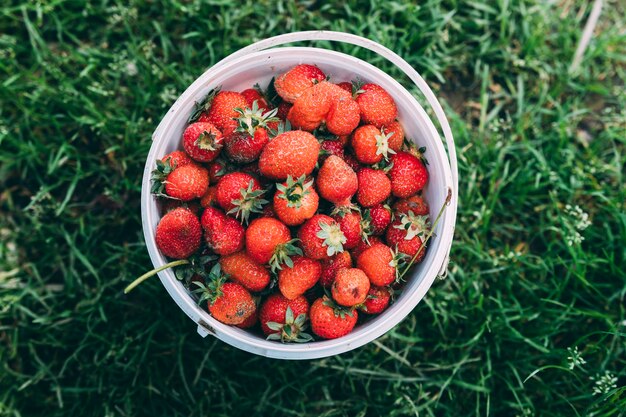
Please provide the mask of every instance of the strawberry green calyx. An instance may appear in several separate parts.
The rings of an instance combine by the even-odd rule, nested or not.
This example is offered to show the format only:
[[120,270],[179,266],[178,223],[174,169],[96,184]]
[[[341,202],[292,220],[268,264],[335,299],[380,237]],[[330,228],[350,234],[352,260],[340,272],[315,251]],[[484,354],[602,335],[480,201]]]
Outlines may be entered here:
[[319,223],[320,229],[315,236],[323,240],[322,245],[327,247],[327,255],[332,256],[336,254],[344,251],[343,244],[346,244],[347,239],[338,224],[330,224],[320,221]]
[[394,154],[396,153],[393,149],[389,148],[389,140],[394,134],[394,132],[386,133],[385,134],[384,129],[381,129],[381,134],[375,136],[376,142],[376,155],[382,155],[385,160],[388,160],[390,154]]
[[198,137],[195,143],[198,147],[198,148],[203,150],[214,151],[218,149],[216,141],[216,135],[212,131],[208,131],[204,130]]
[[357,79],[352,81],[352,95],[353,99],[355,99],[361,94],[365,92],[362,88],[362,87],[365,83],[364,81],[358,78]]
[[286,185],[280,183],[276,185],[277,190],[283,192],[278,197],[287,200],[287,206],[293,208],[297,208],[301,207],[303,198],[309,194],[313,183],[312,179],[308,182],[305,183],[306,179],[306,175],[301,175],[298,179],[294,180],[290,174],[286,181]]
[[300,239],[293,239],[276,247],[272,256],[270,259],[269,264],[272,271],[282,270],[283,264],[292,269],[294,265],[291,257],[295,255],[303,255],[303,250],[294,244]]
[[192,282],[199,288],[191,292],[201,295],[198,301],[199,306],[203,301],[208,300],[211,305],[215,302],[216,299],[222,295],[222,286],[226,281],[229,276],[222,272],[220,264],[216,263],[212,268],[206,279],[207,284],[197,281]]
[[263,189],[259,190],[254,190],[254,182],[251,180],[246,190],[244,187],[240,191],[241,198],[230,201],[235,207],[228,211],[228,214],[235,214],[235,217],[239,219],[241,216],[241,222],[248,224],[250,213],[261,213],[263,209],[263,205],[268,203],[268,201],[262,198],[263,194],[267,191]]
[[347,315],[353,317],[355,309],[359,307],[359,305],[350,307],[345,307],[335,303],[333,299],[329,296],[325,295],[323,298],[323,305],[327,306],[332,308],[334,313],[335,317],[340,317],[343,319]]
[[169,197],[164,193],[165,189],[165,183],[168,176],[177,167],[175,162],[172,163],[172,158],[167,158],[166,161],[156,160],[156,168],[152,171],[151,182],[152,180],[151,193],[152,193],[162,197]]
[[266,324],[269,329],[279,332],[268,335],[267,340],[279,340],[284,343],[288,342],[305,343],[313,340],[312,336],[302,331],[306,329],[307,315],[303,313],[294,318],[293,312],[290,307],[287,307],[285,318],[285,323],[283,324],[275,322],[269,322]]
[[403,282],[402,276],[399,271],[410,261],[410,257],[408,255],[398,251],[396,246],[395,250],[390,248],[392,255],[392,259],[388,265],[394,268],[396,277],[395,280],[398,283]]
[[211,262],[217,260],[217,257],[209,254],[205,255],[195,255],[189,258],[188,259],[189,263],[175,268],[174,273],[177,279],[184,282],[187,285],[191,284],[192,276],[197,275],[205,279],[207,278],[209,274],[206,269],[206,266]]
[[423,242],[426,234],[430,229],[430,224],[429,219],[427,215],[415,215],[411,210],[408,213],[400,215],[400,224],[393,227],[395,228],[406,231],[405,240],[411,240],[416,237],[419,237]]
[[247,132],[250,136],[254,136],[255,130],[258,128],[268,128],[268,123],[274,122],[278,122],[281,120],[276,115],[278,110],[277,108],[264,112],[258,106],[258,102],[256,99],[253,103],[252,108],[236,108],[235,111],[240,114],[237,118],[238,126],[235,131],[242,132]]
[[198,120],[203,113],[209,111],[213,100],[220,91],[222,87],[218,87],[214,89],[211,89],[205,97],[205,98],[200,101],[195,103],[194,108],[188,120],[188,124],[192,123]]
[[352,212],[356,212],[360,214],[361,214],[361,209],[357,205],[350,203],[349,204],[341,205],[336,205],[331,212],[330,216],[339,216],[343,218],[344,217],[348,214]]
[[373,233],[372,218],[369,210],[365,210],[365,211],[362,215],[360,223],[361,231],[361,239],[369,245],[369,238]]
[[429,165],[428,161],[424,154],[426,153],[427,148],[424,146],[418,148],[412,140],[405,138],[403,144],[403,150],[410,153],[419,159],[425,165]]

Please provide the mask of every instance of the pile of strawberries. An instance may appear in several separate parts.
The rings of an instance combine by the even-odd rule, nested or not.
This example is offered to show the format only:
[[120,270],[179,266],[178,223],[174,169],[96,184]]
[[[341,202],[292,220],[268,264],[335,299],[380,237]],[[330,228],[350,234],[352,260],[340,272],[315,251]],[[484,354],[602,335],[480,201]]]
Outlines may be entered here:
[[162,217],[156,229],[156,244],[164,255],[177,260],[175,272],[217,321],[243,328],[260,328],[269,339],[285,342],[313,340],[313,336],[302,331],[309,325],[317,338],[338,338],[352,331],[358,320],[384,311],[399,289],[406,270],[423,259],[429,230],[428,205],[420,195],[429,178],[423,148],[417,150],[405,137],[393,98],[380,85],[351,82],[332,83],[318,66],[301,64],[274,78],[265,92],[257,86],[240,92],[214,90],[196,107],[183,134],[181,149],[164,156],[154,169],[152,190],[162,203]]

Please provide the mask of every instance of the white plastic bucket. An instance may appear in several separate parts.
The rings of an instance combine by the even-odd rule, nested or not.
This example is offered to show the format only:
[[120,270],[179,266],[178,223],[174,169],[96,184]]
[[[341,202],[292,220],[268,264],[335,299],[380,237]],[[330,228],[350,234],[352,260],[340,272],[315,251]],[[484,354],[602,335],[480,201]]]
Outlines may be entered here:
[[[150,192],[150,177],[156,160],[180,147],[182,133],[195,102],[201,100],[211,88],[221,86],[225,90],[241,91],[257,83],[267,85],[272,77],[300,63],[311,63],[319,66],[335,82],[357,79],[378,83],[394,97],[398,108],[398,117],[406,132],[406,136],[415,140],[419,146],[426,146],[430,179],[424,193],[434,219],[450,192],[451,199],[436,228],[423,262],[415,267],[400,297],[382,314],[356,328],[349,334],[338,339],[299,344],[281,344],[232,326],[225,325],[212,318],[204,308],[200,307],[170,269],[158,273],[160,280],[176,303],[198,326],[198,333],[204,337],[210,334],[233,346],[255,354],[282,359],[311,359],[336,355],[359,347],[379,337],[396,325],[411,312],[424,296],[437,276],[445,273],[455,225],[457,201],[457,163],[452,133],[443,111],[435,96],[420,75],[402,58],[380,44],[358,36],[340,32],[311,31],[286,34],[259,41],[228,56],[201,75],[174,103],[153,134],[153,141],[144,170],[141,205],[144,236],[152,263],[156,269],[168,262],[155,245],[155,232],[160,216],[155,198]],[[412,80],[430,104],[441,126],[448,149],[447,154],[436,128],[416,99],[394,79],[374,66],[352,56],[324,49],[305,47],[273,47],[293,42],[323,40],[353,44],[373,51],[392,62]]]

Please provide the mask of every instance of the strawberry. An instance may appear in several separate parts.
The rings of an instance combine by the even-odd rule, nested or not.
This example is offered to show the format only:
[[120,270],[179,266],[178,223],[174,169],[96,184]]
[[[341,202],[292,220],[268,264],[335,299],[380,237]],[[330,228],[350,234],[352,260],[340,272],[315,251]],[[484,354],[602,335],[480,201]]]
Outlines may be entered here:
[[326,75],[316,66],[305,64],[300,64],[277,77],[274,82],[274,87],[276,91],[286,102],[293,103],[303,94],[303,92],[326,79]]
[[409,211],[411,211],[416,215],[429,215],[429,208],[428,204],[424,201],[422,197],[418,195],[414,195],[405,199],[398,200],[393,206],[393,210],[396,215],[402,214],[408,214]]
[[380,287],[372,286],[369,291],[368,296],[364,302],[362,312],[369,314],[378,314],[384,311],[388,306],[390,302],[391,296],[390,290],[386,287]]
[[243,329],[248,329],[252,328],[257,324],[258,320],[258,310],[254,310],[256,311],[252,314],[246,319],[241,323],[236,325],[236,327]]
[[161,201],[161,208],[160,213],[164,214],[175,209],[180,207],[188,209],[198,217],[203,207],[201,205],[198,200],[184,201],[166,198]]
[[425,166],[420,159],[408,152],[401,151],[391,157],[392,166],[389,172],[392,190],[393,195],[400,198],[406,198],[415,194],[425,186],[428,180],[428,172]]
[[361,269],[367,276],[372,284],[378,286],[385,286],[389,285],[397,279],[397,268],[398,262],[397,258],[390,247],[381,243],[376,243],[363,251],[357,259],[357,267]]
[[242,285],[232,282],[225,282],[227,277],[221,270],[220,264],[217,262],[211,270],[207,281],[207,285],[200,283],[195,284],[199,287],[195,292],[201,294],[198,304],[208,299],[208,309],[211,315],[220,322],[231,325],[236,325],[244,323],[248,318],[256,312],[256,305],[249,291],[245,289]]
[[357,160],[364,164],[374,164],[380,162],[383,158],[387,160],[391,154],[396,152],[389,147],[389,134],[383,134],[376,126],[370,125],[364,125],[357,129],[352,136],[351,143]]
[[364,207],[372,207],[385,201],[391,195],[391,182],[387,176],[383,171],[365,167],[359,171],[357,175],[359,187],[357,193],[357,201]]
[[321,261],[322,270],[322,274],[320,278],[320,284],[325,288],[330,288],[335,278],[335,276],[338,270],[344,268],[352,268],[352,259],[350,253],[346,251],[344,251]]
[[306,176],[302,175],[301,177],[295,180],[289,175],[286,182],[277,184],[277,192],[274,194],[273,203],[274,210],[279,219],[289,226],[299,225],[314,215],[318,208],[319,202],[319,197],[312,185],[314,180],[306,181]]
[[322,197],[338,206],[350,204],[350,199],[358,189],[358,182],[356,173],[338,156],[332,155],[326,159],[318,173],[317,182],[318,191]]
[[342,232],[346,239],[344,246],[343,244],[344,249],[351,249],[356,247],[361,239],[362,231],[361,225],[362,219],[359,209],[354,206],[345,206],[338,209],[334,210],[332,217],[339,225]]
[[264,207],[260,216],[261,217],[277,218],[277,216],[274,210],[273,205],[274,204],[269,204]]
[[293,104],[285,101],[282,101],[277,108],[277,112],[276,116],[283,121],[286,121],[287,119],[288,114]]
[[221,177],[226,174],[226,169],[225,165],[222,161],[216,160],[208,165],[209,178],[210,184],[214,185],[218,182]]
[[386,125],[381,128],[381,133],[386,135],[388,138],[388,145],[390,149],[398,153],[402,148],[404,141],[405,136],[403,127],[398,121],[394,121],[391,123]]
[[248,174],[240,172],[234,172],[225,175],[220,179],[217,185],[217,192],[216,196],[219,204],[228,214],[233,214],[236,218],[240,218],[244,223],[248,222],[251,213],[260,213],[262,210],[262,205],[268,202],[261,197],[265,192],[260,186],[257,180]]
[[184,149],[190,157],[199,162],[209,162],[215,159],[220,153],[223,143],[223,137],[221,131],[214,125],[210,123],[197,122],[189,125],[183,133],[183,145]]
[[221,257],[219,262],[223,271],[230,276],[232,280],[240,284],[250,291],[255,292],[261,291],[267,287],[270,281],[270,274],[266,268],[256,262],[244,251]]
[[382,241],[379,237],[375,236],[368,236],[368,239],[364,239],[360,241],[356,248],[352,249],[350,253],[351,253],[352,258],[356,260],[360,255],[361,253],[371,246],[377,243],[382,243]]
[[293,178],[297,178],[303,175],[309,175],[314,170],[319,154],[320,146],[315,137],[311,133],[300,131],[288,131],[277,136],[267,144],[260,155],[259,162],[259,167],[261,174],[269,178],[277,180],[286,180],[290,174]]
[[420,263],[425,255],[425,248],[420,251],[420,249],[430,228],[430,224],[427,216],[420,216],[410,212],[406,214],[400,214],[387,230],[386,235],[387,242],[391,247],[396,247],[398,252],[406,254],[410,258],[414,258],[418,251],[420,252],[414,262]]
[[346,164],[352,168],[355,173],[362,169],[363,167],[355,157],[354,155],[349,153],[345,153],[344,157],[342,158]]
[[308,131],[312,131],[318,128],[324,120],[330,109],[333,99],[332,95],[328,88],[330,83],[324,81],[303,92],[294,103],[289,112],[287,118],[294,128],[300,129]]
[[366,233],[369,235],[379,236],[383,234],[391,222],[392,218],[392,213],[390,208],[386,205],[378,204],[365,212],[364,218],[366,225],[364,228]]
[[368,294],[370,287],[370,281],[365,273],[361,269],[355,268],[344,268],[337,271],[331,290],[333,299],[340,305],[347,307],[351,307],[364,302]]
[[164,255],[171,258],[180,259],[188,258],[199,249],[202,235],[202,230],[197,217],[188,209],[180,207],[166,213],[160,220],[156,229],[155,238],[157,246]]
[[352,94],[352,83],[348,82],[341,82],[337,84],[337,86],[343,89],[347,92],[351,94]]
[[245,98],[247,105],[246,107],[250,108],[254,107],[253,106],[256,100],[258,108],[263,110],[272,108],[268,104],[266,100],[258,90],[252,88],[241,91],[241,95]]
[[294,246],[289,229],[283,223],[276,219],[265,217],[261,217],[252,221],[246,231],[246,237],[248,244],[246,250],[252,259],[261,264],[269,264],[273,270],[281,269],[283,264],[290,266],[292,263],[290,256],[295,254],[302,255],[302,251],[298,248]]
[[323,140],[321,143],[321,151],[319,159],[319,164],[323,164],[327,158],[331,155],[335,155],[344,160],[345,155],[344,150],[344,145],[338,140]]
[[209,248],[219,255],[224,256],[241,251],[244,247],[245,239],[245,232],[243,226],[235,219],[225,215],[219,208],[209,207],[204,210],[201,219],[201,223],[204,230],[205,239]]
[[303,256],[294,256],[292,259],[292,266],[282,268],[278,273],[278,284],[280,292],[288,299],[292,300],[302,295],[316,284],[321,276],[322,268],[320,262]]
[[259,314],[262,331],[268,336],[268,340],[279,340],[283,342],[306,342],[312,340],[311,336],[302,332],[306,327],[305,323],[308,317],[309,308],[309,304],[306,298],[302,296],[289,300],[279,293],[276,293],[269,296],[261,306]]
[[234,133],[225,137],[224,141],[226,153],[230,160],[242,164],[251,162],[258,159],[263,149],[269,141],[269,134],[268,130],[271,123],[281,120],[275,117],[277,111],[276,109],[265,112],[264,109],[260,109],[255,101],[251,108],[239,109],[235,109],[238,114],[237,123],[237,127]]
[[217,192],[217,187],[213,186],[209,186],[211,187],[208,187],[207,191],[201,198],[200,203],[202,208],[206,208],[210,206],[216,206],[218,205],[216,196]]
[[[224,136],[230,135],[237,127],[237,123],[235,120],[239,115],[236,109],[244,109],[247,105],[246,99],[242,94],[232,91],[220,91],[213,99],[211,106],[206,118],[208,122],[212,123],[221,131]],[[203,120],[202,118],[198,120]]]
[[184,152],[180,150],[176,150],[168,154],[161,159],[162,162],[165,162],[169,160],[170,164],[171,164],[172,168],[180,167],[186,165],[188,165],[194,162],[192,158]]
[[333,339],[344,336],[351,332],[356,324],[358,317],[358,313],[356,310],[346,311],[337,307],[329,298],[323,297],[316,300],[312,305],[309,313],[312,331],[319,337],[327,339]]
[[360,119],[360,108],[356,101],[349,97],[347,98],[341,98],[336,100],[331,103],[329,110],[326,116],[326,127],[329,132],[336,135],[349,135],[359,125]]
[[208,171],[204,168],[194,163],[176,168],[167,176],[165,183],[165,192],[169,197],[185,201],[189,201],[197,198],[201,198],[207,191],[209,184]]
[[374,84],[366,84],[360,87],[356,100],[359,105],[361,113],[361,120],[365,123],[374,125],[379,128],[382,126],[392,123],[395,119],[397,115],[397,107],[392,97],[381,86]]
[[319,214],[306,221],[300,229],[298,235],[305,256],[318,260],[327,258],[344,251],[343,245],[347,240],[336,221],[328,216]]

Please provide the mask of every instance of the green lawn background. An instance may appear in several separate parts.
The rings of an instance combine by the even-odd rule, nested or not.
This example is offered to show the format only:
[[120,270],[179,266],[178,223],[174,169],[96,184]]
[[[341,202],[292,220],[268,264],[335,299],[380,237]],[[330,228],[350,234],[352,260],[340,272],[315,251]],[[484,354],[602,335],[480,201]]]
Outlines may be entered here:
[[[580,1],[376,1],[317,2],[253,1],[40,1],[4,2],[0,6],[0,416],[228,416],[251,415],[339,416],[626,416],[626,256],[624,248],[626,228],[624,172],[626,131],[626,6],[621,1],[605,1],[600,20],[578,70],[569,67],[592,4]],[[422,303],[398,327],[370,345],[339,356],[315,361],[285,362],[250,355],[211,338],[202,339],[155,278],[125,297],[123,287],[151,266],[141,232],[139,196],[143,166],[154,128],[175,99],[204,70],[222,58],[256,40],[293,30],[338,29],[366,36],[396,51],[421,72],[441,99],[452,123],[460,161],[459,215],[449,278],[436,282]],[[387,63],[354,47],[339,47],[399,77]]]

